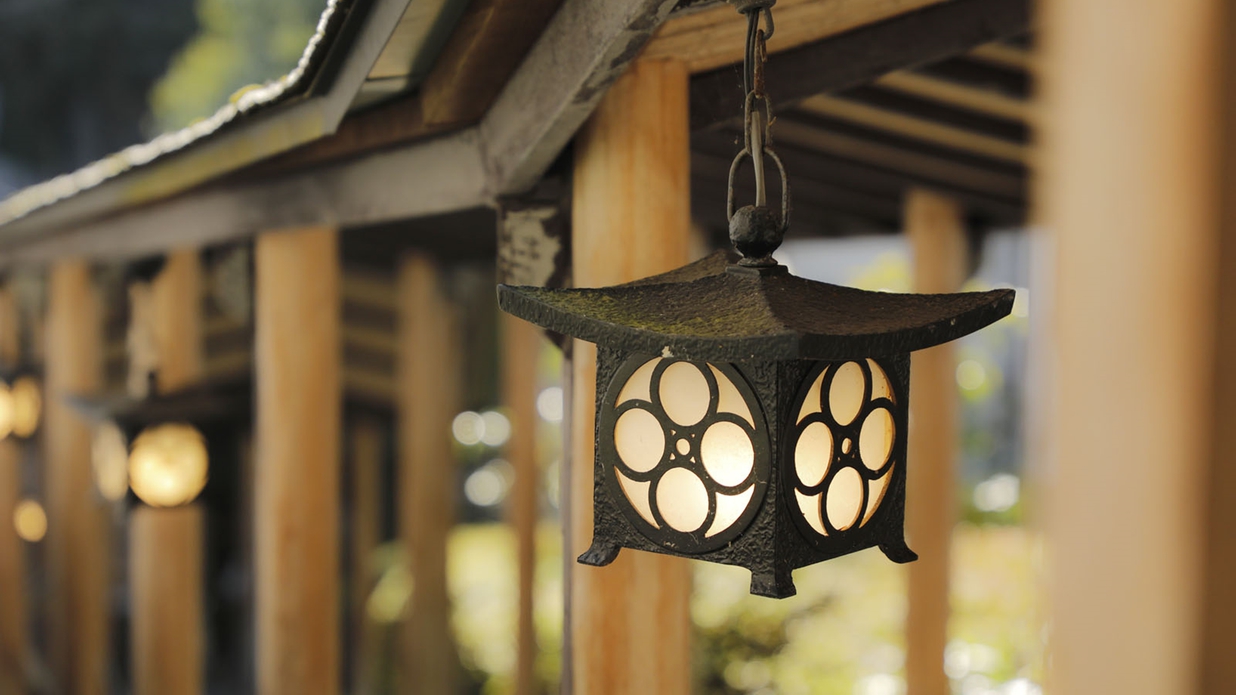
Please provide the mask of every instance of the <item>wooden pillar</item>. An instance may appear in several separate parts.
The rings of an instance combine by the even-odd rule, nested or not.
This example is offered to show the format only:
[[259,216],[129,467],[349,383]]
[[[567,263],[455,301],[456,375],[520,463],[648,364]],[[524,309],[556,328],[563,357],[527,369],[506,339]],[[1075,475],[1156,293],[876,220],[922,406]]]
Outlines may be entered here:
[[1037,214],[1054,250],[1055,289],[1048,322],[1054,398],[1043,404],[1050,431],[1048,528],[1051,544],[1053,694],[1114,693],[1157,695],[1231,692],[1234,669],[1236,607],[1233,603],[1236,488],[1232,431],[1236,386],[1233,366],[1236,254],[1233,245],[1233,86],[1231,4],[1215,0],[1130,4],[1112,0],[1048,0],[1042,5],[1042,163]]
[[[28,612],[27,608],[25,547],[17,535],[12,519],[15,509],[22,496],[21,447],[11,436],[0,441],[0,695],[24,695],[27,689]],[[0,292],[0,364],[10,367],[17,366],[20,356],[20,329],[16,298],[10,288],[4,287]]]
[[424,255],[411,255],[401,260],[398,276],[398,305],[399,339],[397,396],[399,416],[399,533],[408,554],[415,587],[401,633],[400,660],[403,666],[400,678],[401,692],[423,695],[447,695],[457,692],[458,659],[450,626],[450,602],[447,588],[446,563],[447,539],[455,518],[456,470],[451,441],[451,422],[459,407],[460,379],[458,357],[460,350],[455,315],[443,289],[436,261]]
[[255,369],[257,400],[255,487],[255,538],[257,681],[259,695],[332,695],[339,690],[340,585],[339,580],[339,503],[341,390],[340,273],[337,232],[329,227],[259,234],[255,254]]
[[[576,140],[573,212],[573,276],[576,287],[610,286],[672,269],[687,263],[690,233],[689,181],[688,72],[679,61],[636,61],[608,92]],[[600,568],[572,564],[569,613],[571,644],[568,676],[576,694],[619,693],[684,694],[690,692],[691,670],[689,600],[692,580],[688,560],[625,549],[613,564]],[[563,491],[570,505],[569,557],[576,557],[588,548],[592,536],[595,384],[596,352],[593,344],[576,341],[573,350],[571,430],[571,489]]]
[[[130,620],[134,695],[159,695],[166,693],[194,695],[204,690],[203,548],[204,510],[198,503],[178,508],[160,509],[139,505],[129,517],[129,546]],[[201,264],[196,250],[183,250],[168,255],[164,269],[152,282],[149,332],[153,336],[157,362],[157,387],[160,392],[176,391],[202,378]]]
[[539,327],[508,315],[503,315],[503,388],[504,400],[511,423],[511,435],[506,448],[506,457],[514,469],[515,477],[508,502],[509,518],[517,541],[518,592],[517,653],[514,691],[516,695],[532,695],[538,691],[535,676],[535,663],[537,651],[534,621],[534,589],[540,472],[536,448],[537,417],[536,412],[537,365],[543,338]]
[[104,695],[109,678],[108,582],[110,575],[110,519],[94,491],[90,454],[90,431],[87,423],[64,403],[67,396],[94,393],[100,388],[102,379],[101,315],[89,265],[83,261],[63,261],[52,265],[48,285],[46,361],[46,401],[44,430],[48,527],[47,554],[49,589],[48,606],[48,640],[55,691],[69,695]]
[[[958,438],[955,347],[950,343],[912,354],[910,399],[911,417],[908,447],[907,531],[909,544],[921,558],[909,566],[906,673],[908,695],[948,695],[951,687],[943,668],[950,608],[950,553],[952,534],[957,520],[956,505]],[[967,250],[962,209],[956,201],[927,190],[911,189],[906,196],[904,226],[912,249],[915,290],[922,293],[944,293],[960,291],[965,278]]]
[[351,619],[351,695],[373,695],[378,688],[377,673],[381,631],[367,613],[367,601],[376,584],[376,574],[373,564],[373,554],[381,539],[382,510],[381,495],[384,428],[375,416],[360,416],[352,423],[350,434],[350,451],[348,471],[351,485],[350,602],[349,614]]

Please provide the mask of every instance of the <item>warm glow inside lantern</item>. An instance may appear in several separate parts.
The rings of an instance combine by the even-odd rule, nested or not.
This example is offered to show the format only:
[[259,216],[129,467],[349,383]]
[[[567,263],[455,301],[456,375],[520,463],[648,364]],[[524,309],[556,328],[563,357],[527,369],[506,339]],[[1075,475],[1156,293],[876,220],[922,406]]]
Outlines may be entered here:
[[910,353],[970,333],[1010,313],[1013,291],[927,295],[869,292],[793,277],[782,265],[745,265],[720,252],[684,268],[629,284],[606,288],[558,290],[529,287],[499,287],[501,308],[548,329],[598,344],[594,543],[579,561],[595,565],[609,564],[623,547],[745,566],[753,572],[752,593],[777,597],[793,595],[792,569],[874,546],[896,562],[915,559],[903,538]]
[[31,438],[38,429],[42,407],[42,394],[39,380],[30,374],[20,374],[6,379],[0,383],[0,439],[11,435],[21,439]]

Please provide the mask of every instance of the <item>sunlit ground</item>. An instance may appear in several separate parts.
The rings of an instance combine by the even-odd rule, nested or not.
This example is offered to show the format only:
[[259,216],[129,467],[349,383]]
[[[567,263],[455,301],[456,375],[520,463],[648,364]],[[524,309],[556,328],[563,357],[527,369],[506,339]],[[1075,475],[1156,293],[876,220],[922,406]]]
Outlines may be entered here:
[[[696,562],[692,612],[697,628],[695,640],[698,692],[834,695],[897,695],[904,692],[903,667],[906,568],[888,562],[878,551],[870,550],[795,572],[798,596],[782,601],[749,596],[749,573],[740,569]],[[1038,535],[1019,526],[961,526],[955,532],[952,638],[944,663],[957,695],[1038,695],[1044,668],[1044,632],[1039,594],[1042,550]],[[451,538],[449,567],[457,635],[464,664],[487,693],[507,693],[515,660],[515,559],[511,532],[499,523],[461,526]],[[554,691],[560,666],[562,571],[558,528],[547,523],[539,531],[536,625],[541,652],[537,667],[547,692]]]

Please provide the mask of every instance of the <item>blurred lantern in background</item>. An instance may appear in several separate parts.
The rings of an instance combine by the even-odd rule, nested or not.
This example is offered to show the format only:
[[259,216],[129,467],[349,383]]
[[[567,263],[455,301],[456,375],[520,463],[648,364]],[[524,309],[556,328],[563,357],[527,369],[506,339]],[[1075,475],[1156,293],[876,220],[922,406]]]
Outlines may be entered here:
[[[624,547],[742,566],[752,571],[751,593],[778,598],[795,594],[791,570],[873,546],[898,563],[917,559],[903,539],[910,352],[960,338],[1009,314],[1014,302],[1013,290],[936,295],[870,292],[797,278],[772,258],[790,224],[789,186],[779,158],[769,147],[770,102],[763,92],[764,21],[769,26],[771,2],[737,1],[749,20],[746,68],[745,147],[734,160],[727,200],[731,240],[742,258],[733,262],[724,251],[669,273],[599,290],[499,286],[500,308],[546,329],[597,344],[594,542],[578,561],[593,565],[608,565]],[[749,157],[756,168],[755,204],[734,211],[733,172]],[[765,157],[781,171],[781,210],[767,206],[763,177]]]
[[21,371],[0,380],[0,438],[11,436],[21,439],[28,439],[38,430],[42,407],[42,395],[40,383],[35,375],[27,371]]
[[110,501],[121,501],[130,489],[141,502],[154,507],[174,507],[191,503],[201,494],[208,482],[212,451],[226,440],[234,440],[248,420],[251,402],[251,382],[245,380],[222,384],[203,384],[171,393],[139,399],[102,399],[79,397],[69,399],[72,405],[95,420],[92,444],[92,465],[96,485],[101,496]]

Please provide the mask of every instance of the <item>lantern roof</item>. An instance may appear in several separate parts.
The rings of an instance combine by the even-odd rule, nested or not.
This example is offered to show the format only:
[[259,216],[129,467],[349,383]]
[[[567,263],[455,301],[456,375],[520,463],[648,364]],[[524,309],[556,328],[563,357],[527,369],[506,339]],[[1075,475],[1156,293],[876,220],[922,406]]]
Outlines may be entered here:
[[606,346],[618,346],[625,350],[691,359],[739,361],[749,360],[840,359],[901,354],[948,342],[978,330],[1010,314],[1015,296],[1013,289],[947,294],[904,294],[868,291],[795,277],[783,266],[752,268],[731,263],[728,252],[719,251],[706,258],[670,272],[612,287],[564,289],[500,285],[497,294],[502,310],[556,332]]
[[112,420],[125,429],[137,429],[154,424],[180,421],[202,426],[231,422],[243,422],[249,418],[252,407],[252,379],[245,377],[199,383],[170,392],[138,398],[126,395],[70,395],[66,397],[67,405],[91,421]]

